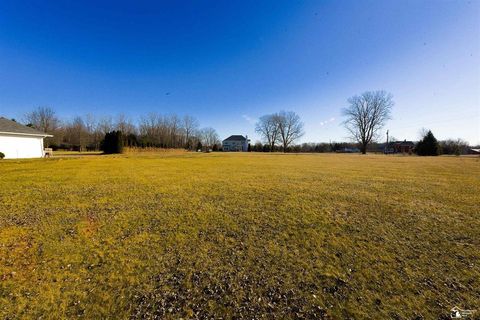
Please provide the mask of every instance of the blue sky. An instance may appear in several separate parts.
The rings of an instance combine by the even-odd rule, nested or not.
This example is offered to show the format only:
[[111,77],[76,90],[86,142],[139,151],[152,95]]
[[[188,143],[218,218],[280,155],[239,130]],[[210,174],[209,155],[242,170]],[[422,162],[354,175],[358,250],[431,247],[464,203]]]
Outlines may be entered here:
[[196,116],[202,125],[215,127],[223,138],[231,134],[247,134],[255,140],[254,121],[261,115],[281,110],[293,110],[303,118],[306,134],[301,141],[347,140],[346,131],[341,125],[341,111],[349,97],[367,90],[383,89],[392,93],[396,104],[387,127],[396,139],[417,139],[422,128],[430,128],[438,138],[463,138],[473,144],[480,143],[480,1],[206,1],[111,1],[15,1],[1,0],[0,5],[0,115],[21,119],[24,114],[37,106],[52,106],[63,120],[90,113],[100,116],[123,113],[135,120],[150,112],[189,114]]

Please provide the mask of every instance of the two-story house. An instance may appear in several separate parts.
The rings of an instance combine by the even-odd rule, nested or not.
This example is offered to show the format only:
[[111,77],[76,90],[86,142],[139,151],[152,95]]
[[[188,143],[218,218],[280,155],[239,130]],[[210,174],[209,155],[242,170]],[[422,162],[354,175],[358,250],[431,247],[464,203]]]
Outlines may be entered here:
[[222,141],[222,145],[223,151],[228,151],[247,152],[248,150],[248,145],[249,141],[248,136],[245,137],[241,135],[232,135],[226,139]]

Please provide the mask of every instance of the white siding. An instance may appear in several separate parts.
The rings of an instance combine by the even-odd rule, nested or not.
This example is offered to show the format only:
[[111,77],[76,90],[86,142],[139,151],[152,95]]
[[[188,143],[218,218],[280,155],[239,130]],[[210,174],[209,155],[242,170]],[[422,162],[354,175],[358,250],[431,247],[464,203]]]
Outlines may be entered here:
[[243,143],[239,141],[224,141],[223,144],[224,151],[242,151]]
[[43,137],[37,136],[29,136],[0,134],[0,152],[5,153],[5,159],[24,158],[39,158],[44,156],[43,145]]

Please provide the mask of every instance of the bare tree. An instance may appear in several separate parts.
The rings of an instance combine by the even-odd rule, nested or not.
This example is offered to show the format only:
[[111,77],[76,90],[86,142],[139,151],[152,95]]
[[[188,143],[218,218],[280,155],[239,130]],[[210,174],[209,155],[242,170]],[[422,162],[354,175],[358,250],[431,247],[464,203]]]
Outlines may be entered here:
[[97,121],[94,115],[89,113],[90,114],[86,114],[83,121],[85,126],[86,131],[91,135],[93,135],[97,128]]
[[278,140],[279,136],[279,128],[278,123],[276,120],[276,115],[272,114],[273,115],[266,115],[262,116],[256,124],[255,131],[260,134],[265,142],[269,145],[270,151],[274,151],[275,144]]
[[203,145],[204,146],[208,148],[212,147],[216,144],[219,144],[219,136],[215,130],[214,128],[208,127],[209,128],[204,128],[200,130],[200,135],[201,141]]
[[115,125],[116,130],[117,130],[121,131],[124,135],[133,134],[135,133],[136,129],[135,125],[132,122],[127,116],[123,114],[119,114],[117,117]]
[[185,142],[184,144],[186,149],[189,149],[193,147],[193,143],[192,140],[193,136],[198,129],[199,125],[199,123],[197,119],[191,116],[187,115],[185,115],[182,120],[182,126],[184,131],[185,137]]
[[169,134],[168,122],[166,118],[161,115],[157,113],[152,112],[146,116],[142,117],[141,116],[139,128],[140,133],[147,145],[159,147],[168,147],[168,142],[170,137]]
[[376,139],[380,129],[384,126],[387,120],[391,118],[391,110],[394,104],[393,100],[393,96],[385,91],[367,91],[360,95],[354,96],[348,99],[350,106],[344,109],[343,110],[343,115],[347,117],[343,124],[349,132],[352,138],[360,144],[361,153],[366,154],[367,147],[369,143]]
[[65,141],[74,146],[78,146],[78,151],[82,151],[85,150],[86,145],[88,141],[88,132],[83,119],[79,116],[76,116],[71,122],[66,124],[65,129]]
[[99,131],[102,135],[103,136],[107,133],[112,131],[114,127],[112,118],[110,117],[111,116],[101,117],[97,124],[97,131]]
[[303,136],[303,124],[300,119],[299,115],[294,112],[288,111],[289,112],[283,111],[274,115],[274,120],[277,124],[278,128],[279,137],[281,141],[283,149],[283,152],[286,152],[287,148],[294,142],[298,139]]
[[96,150],[100,148],[100,143],[103,136],[98,130],[98,125],[96,117],[92,114],[91,115],[90,113],[85,115],[83,119],[84,126],[87,138],[86,139],[86,144],[87,150],[91,149],[95,149]]
[[35,128],[44,132],[49,133],[53,133],[59,126],[60,121],[58,119],[55,114],[55,112],[52,108],[48,107],[38,107],[37,109],[25,115],[26,122],[31,125]]
[[181,140],[180,133],[181,126],[181,122],[180,118],[176,115],[175,114],[171,114],[166,117],[166,122],[168,134],[167,139],[167,146],[171,148],[175,148],[179,145],[178,141]]

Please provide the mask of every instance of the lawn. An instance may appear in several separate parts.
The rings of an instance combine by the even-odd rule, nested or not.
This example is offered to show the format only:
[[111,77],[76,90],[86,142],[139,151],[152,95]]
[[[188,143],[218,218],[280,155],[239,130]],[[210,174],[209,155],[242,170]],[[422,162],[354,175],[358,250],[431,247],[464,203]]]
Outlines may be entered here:
[[0,318],[166,318],[318,318],[334,319],[363,318],[381,319],[448,318],[452,306],[480,310],[480,159],[471,157],[399,157],[395,156],[193,153],[138,154],[0,161]]

